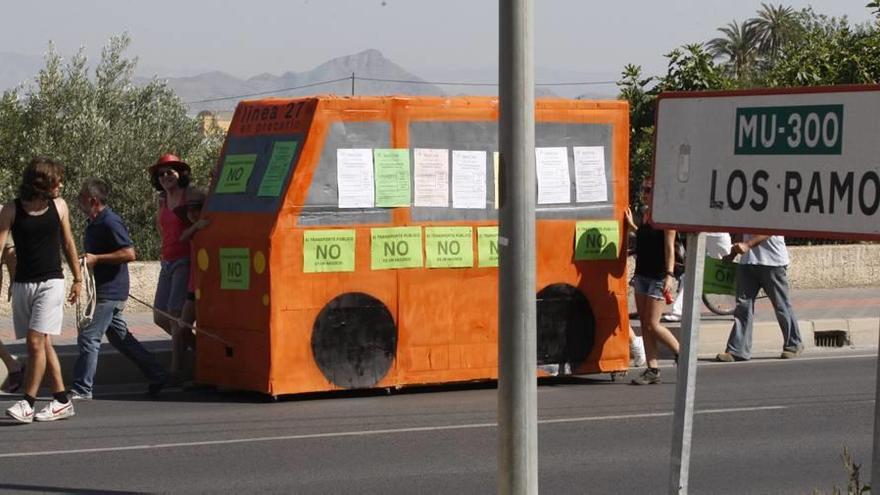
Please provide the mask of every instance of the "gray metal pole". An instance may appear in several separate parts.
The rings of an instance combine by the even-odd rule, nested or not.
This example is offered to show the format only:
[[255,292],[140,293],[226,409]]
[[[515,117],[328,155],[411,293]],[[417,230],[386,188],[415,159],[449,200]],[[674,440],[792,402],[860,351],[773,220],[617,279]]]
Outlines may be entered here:
[[880,341],[878,341],[878,354],[875,398],[874,421],[874,432],[871,479],[871,485],[875,493],[880,493],[880,464]]
[[500,0],[499,75],[500,114],[499,119],[499,133],[501,164],[501,190],[499,244],[499,370],[498,403],[499,443],[498,494],[538,494],[537,456],[536,302],[535,215],[533,28],[533,0]]
[[351,95],[354,96],[355,94],[355,74],[356,73],[352,72],[351,77]]
[[687,258],[685,272],[685,295],[680,340],[680,349],[677,373],[677,383],[676,387],[670,474],[668,494],[686,494],[688,490],[689,469],[696,382],[696,369],[699,337],[700,311],[705,255],[705,233],[688,233],[687,238]]

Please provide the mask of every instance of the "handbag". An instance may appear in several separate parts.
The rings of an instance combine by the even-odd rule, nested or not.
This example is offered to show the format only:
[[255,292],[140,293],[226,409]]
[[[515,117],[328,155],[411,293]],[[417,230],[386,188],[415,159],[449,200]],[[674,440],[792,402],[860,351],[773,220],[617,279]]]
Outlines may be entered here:
[[681,277],[685,270],[686,248],[684,241],[678,233],[676,233],[674,244],[674,276],[677,278]]

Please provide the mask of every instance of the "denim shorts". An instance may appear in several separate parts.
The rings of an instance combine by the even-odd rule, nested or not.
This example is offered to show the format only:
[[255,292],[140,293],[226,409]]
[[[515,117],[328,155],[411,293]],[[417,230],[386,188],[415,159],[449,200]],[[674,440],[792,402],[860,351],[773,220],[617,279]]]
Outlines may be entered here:
[[632,279],[630,283],[636,294],[644,294],[652,298],[660,300],[664,300],[663,289],[664,279],[656,279],[636,274]]
[[171,261],[162,260],[158,283],[154,300],[154,307],[162,311],[169,312],[180,312],[184,304],[186,297],[190,266],[190,260],[189,257]]

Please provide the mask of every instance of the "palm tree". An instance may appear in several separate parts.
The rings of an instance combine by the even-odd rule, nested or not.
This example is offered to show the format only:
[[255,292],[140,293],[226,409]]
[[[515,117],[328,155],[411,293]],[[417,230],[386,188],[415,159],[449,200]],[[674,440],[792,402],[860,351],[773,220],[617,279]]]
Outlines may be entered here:
[[775,6],[762,3],[757,17],[751,20],[757,33],[760,53],[771,59],[775,58],[779,50],[791,36],[793,27],[796,23],[795,13],[792,7]]
[[723,33],[724,37],[715,38],[706,43],[706,47],[715,58],[725,58],[724,64],[736,79],[746,80],[751,77],[759,55],[760,40],[758,31],[755,27],[753,20],[748,20],[740,24],[734,21],[719,29]]

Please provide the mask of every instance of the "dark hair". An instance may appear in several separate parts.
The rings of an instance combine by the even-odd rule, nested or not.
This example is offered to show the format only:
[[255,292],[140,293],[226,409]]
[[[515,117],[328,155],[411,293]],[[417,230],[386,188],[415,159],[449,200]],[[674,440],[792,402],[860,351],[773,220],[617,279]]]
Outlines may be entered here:
[[[172,168],[178,173],[178,187],[185,190],[190,184],[190,172],[185,168],[172,165],[169,167]],[[162,192],[164,190],[159,181],[159,177],[157,171],[162,167],[157,167],[151,175],[150,179],[151,183],[156,190]]]
[[22,181],[19,187],[19,196],[22,200],[45,199],[47,200],[54,199],[56,190],[63,181],[64,165],[60,162],[45,156],[36,156],[29,163],[23,171]]
[[107,203],[106,202],[110,192],[110,185],[103,180],[95,177],[91,177],[84,180],[80,189],[81,193],[87,193],[90,197],[99,201],[102,205]]

